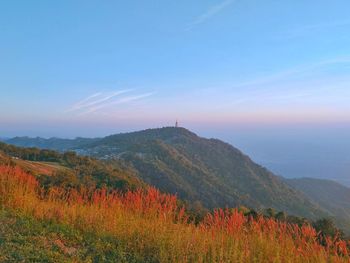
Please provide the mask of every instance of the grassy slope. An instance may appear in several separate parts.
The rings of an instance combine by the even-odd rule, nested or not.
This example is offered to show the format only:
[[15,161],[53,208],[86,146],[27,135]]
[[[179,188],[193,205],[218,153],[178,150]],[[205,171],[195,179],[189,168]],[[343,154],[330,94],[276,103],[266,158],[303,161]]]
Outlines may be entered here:
[[87,233],[66,225],[45,221],[37,220],[30,216],[26,216],[11,210],[0,209],[0,262],[144,262],[142,258],[127,253],[125,246],[123,247],[117,239],[106,235],[102,236],[95,233]]
[[62,166],[62,165],[56,162],[40,162],[21,160],[13,160],[14,163],[19,166],[26,170],[36,174],[44,174],[50,176],[54,175],[56,172],[61,171],[65,171],[70,172],[71,170],[70,168]]
[[[300,227],[260,217],[256,220],[248,219],[236,211],[219,211],[208,215],[198,226],[187,222],[181,209],[176,206],[176,197],[162,194],[154,189],[137,192],[129,192],[125,195],[115,194],[111,195],[104,191],[95,191],[91,199],[78,193],[55,188],[45,196],[37,194],[42,192],[34,177],[15,167],[0,166],[0,207],[4,208],[0,214],[2,230],[1,241],[2,256],[17,261],[67,262],[71,261],[120,262],[279,262],[348,262],[349,257],[344,257],[338,252],[346,247],[345,242],[331,240],[327,249],[318,243],[316,231],[307,225]],[[18,213],[6,212],[13,209]]]
[[42,150],[35,148],[23,148],[5,144],[0,142],[0,164],[7,164],[16,165],[36,176],[43,183],[47,185],[62,185],[75,187],[82,185],[89,187],[98,187],[105,186],[110,188],[123,190],[140,188],[146,186],[138,177],[135,171],[122,162],[118,162],[108,163],[87,157],[79,156],[72,152],[60,153],[50,150]]

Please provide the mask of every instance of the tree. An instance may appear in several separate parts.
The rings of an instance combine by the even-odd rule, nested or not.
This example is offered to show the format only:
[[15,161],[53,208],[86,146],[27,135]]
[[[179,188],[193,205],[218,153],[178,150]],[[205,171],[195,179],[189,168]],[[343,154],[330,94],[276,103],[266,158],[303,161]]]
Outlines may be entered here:
[[323,218],[318,220],[313,223],[313,226],[323,237],[328,236],[334,238],[335,236],[342,237],[343,235],[342,231],[337,228],[332,220],[327,218]]

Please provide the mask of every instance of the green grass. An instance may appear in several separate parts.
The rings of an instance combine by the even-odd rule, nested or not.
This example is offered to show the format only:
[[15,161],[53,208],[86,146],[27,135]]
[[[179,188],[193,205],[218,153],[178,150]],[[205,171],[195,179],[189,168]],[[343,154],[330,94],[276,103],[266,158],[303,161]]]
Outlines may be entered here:
[[125,250],[125,246],[112,237],[106,236],[98,236],[92,233],[83,233],[75,229],[65,225],[44,221],[39,221],[27,216],[24,216],[12,211],[2,209],[0,212],[0,262],[97,262],[145,262],[146,259],[133,255],[128,254]]

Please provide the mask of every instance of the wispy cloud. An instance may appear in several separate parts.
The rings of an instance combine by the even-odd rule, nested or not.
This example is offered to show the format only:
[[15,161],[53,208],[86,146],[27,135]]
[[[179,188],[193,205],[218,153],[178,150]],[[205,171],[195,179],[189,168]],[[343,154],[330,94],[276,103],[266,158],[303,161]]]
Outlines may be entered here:
[[297,99],[302,99],[306,98],[311,97],[314,95],[311,90],[306,92],[293,92],[286,94],[272,94],[270,93],[266,94],[266,92],[258,92],[246,94],[247,95],[242,98],[237,98],[237,99],[230,102],[230,105],[241,105],[249,103],[251,104],[252,103],[257,104],[262,102],[266,103],[270,103],[275,101],[284,102],[293,100],[294,101]]
[[231,105],[243,105],[249,103],[264,103],[273,101],[278,102],[288,102],[315,99],[315,97],[325,98],[326,96],[329,99],[335,89],[338,95],[341,90],[346,92],[349,78],[342,76],[335,76],[329,79],[327,73],[327,69],[331,70],[335,67],[342,67],[350,65],[350,57],[344,56],[324,60],[317,62],[299,66],[254,79],[232,85],[227,93],[231,94],[233,99],[228,103]]
[[100,93],[96,93],[91,95],[80,101],[76,103],[70,108],[65,111],[67,112],[72,111],[78,109],[83,105],[86,103],[90,102],[92,99],[101,95],[103,94],[99,92]]
[[342,56],[344,57],[339,57],[331,59],[328,59],[306,65],[302,65],[282,71],[267,75],[263,77],[243,82],[238,83],[232,86],[234,88],[247,87],[253,86],[257,86],[271,83],[276,81],[283,80],[290,77],[294,77],[309,73],[314,73],[318,69],[329,66],[335,65],[346,64],[350,64],[350,56]]
[[279,37],[278,38],[286,39],[290,39],[302,37],[310,35],[310,33],[319,33],[324,30],[325,31],[339,27],[344,27],[350,25],[350,20],[339,20],[337,21],[331,21],[319,23],[311,24],[304,25],[299,27],[292,30],[286,31],[286,33]]
[[201,14],[197,17],[187,26],[186,30],[188,31],[192,29],[196,26],[205,22],[216,15],[223,10],[235,2],[235,0],[226,0],[224,1],[219,3],[219,4],[211,6],[207,11]]
[[84,115],[90,113],[96,112],[101,109],[116,105],[124,103],[126,103],[142,99],[150,96],[154,94],[153,92],[149,92],[151,93],[147,93],[138,95],[124,97],[114,101],[109,102],[104,104],[98,105],[94,107],[89,108],[88,110],[82,113],[82,115]]
[[96,93],[78,102],[68,109],[65,111],[68,112],[77,111],[83,109],[106,102],[115,97],[122,94],[132,91],[131,89],[127,89],[125,90],[121,90],[114,92],[110,94],[104,94],[100,92],[98,93]]

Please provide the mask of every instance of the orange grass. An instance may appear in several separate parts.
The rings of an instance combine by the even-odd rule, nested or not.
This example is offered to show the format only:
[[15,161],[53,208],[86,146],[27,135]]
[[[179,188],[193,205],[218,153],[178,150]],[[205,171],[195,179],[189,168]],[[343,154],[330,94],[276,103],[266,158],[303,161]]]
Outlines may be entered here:
[[130,253],[135,253],[150,261],[163,262],[315,262],[349,262],[349,254],[346,242],[337,238],[333,239],[326,238],[326,246],[321,246],[317,240],[318,234],[310,225],[299,226],[260,217],[256,219],[248,218],[235,209],[218,209],[213,214],[208,214],[200,224],[196,225],[189,221],[183,208],[178,207],[176,196],[161,193],[154,188],[125,193],[111,192],[101,189],[95,191],[53,188],[46,192],[41,188],[35,178],[16,167],[0,166],[0,206],[15,209],[27,215],[31,215],[38,219],[49,220],[73,226],[80,230],[113,237],[122,242]]

